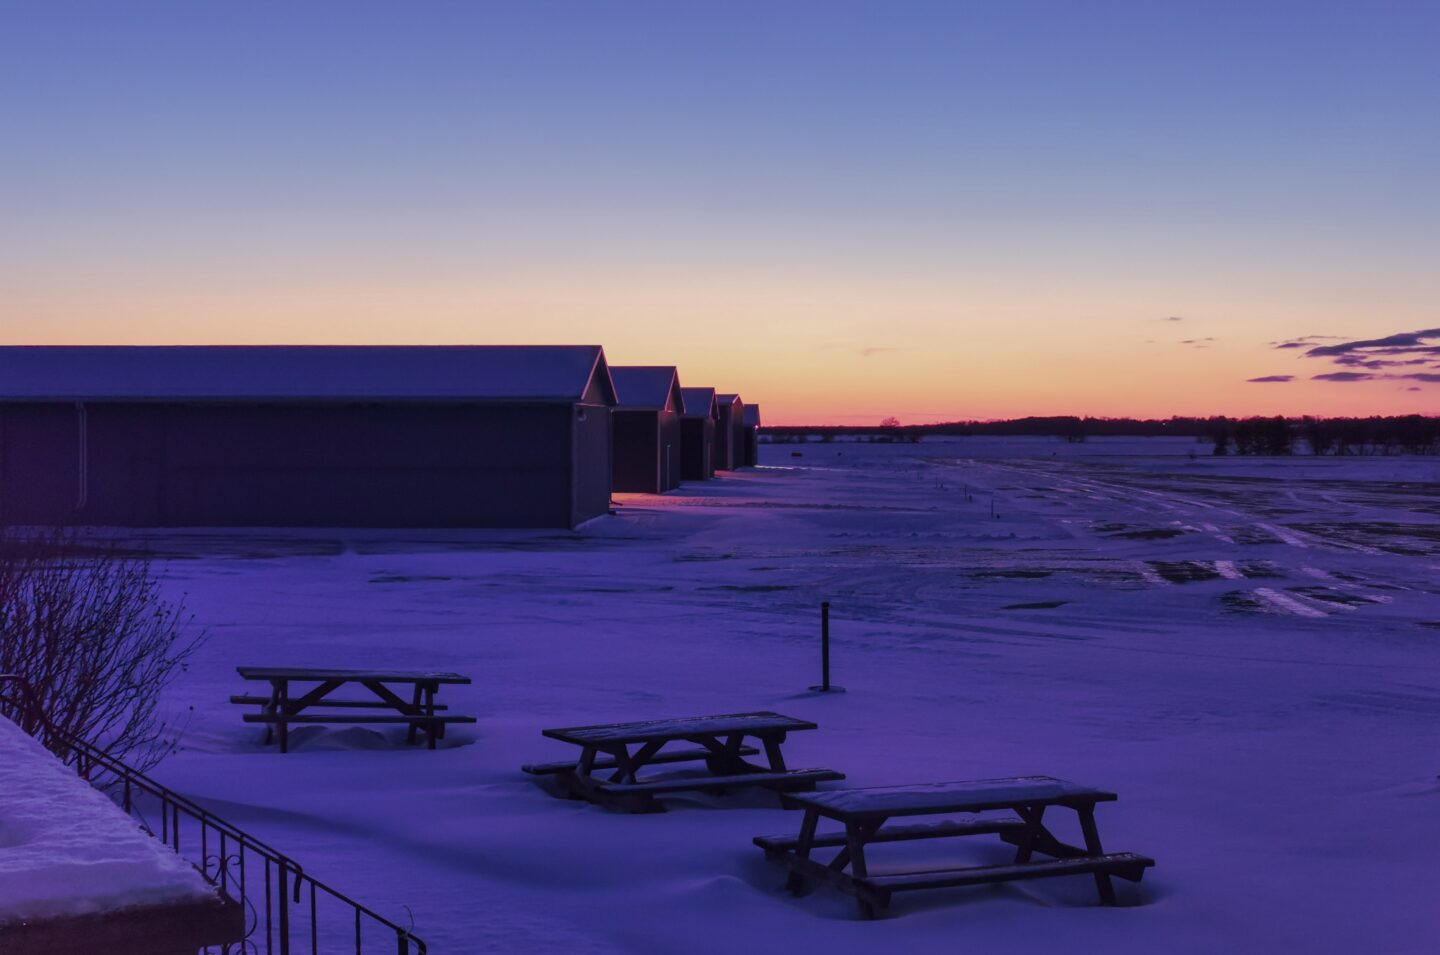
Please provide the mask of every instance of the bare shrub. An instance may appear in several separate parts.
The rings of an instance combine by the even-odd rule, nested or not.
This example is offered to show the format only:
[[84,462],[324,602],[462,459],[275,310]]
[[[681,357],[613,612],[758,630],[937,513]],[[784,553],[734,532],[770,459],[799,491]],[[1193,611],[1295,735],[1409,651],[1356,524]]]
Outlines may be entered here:
[[181,603],[166,600],[146,558],[64,537],[10,537],[0,541],[0,672],[25,677],[34,692],[39,713],[14,707],[9,715],[60,757],[67,756],[66,735],[87,741],[143,770],[156,764],[176,747],[173,731],[157,711],[159,695],[183,670],[204,637],[190,634],[191,622]]

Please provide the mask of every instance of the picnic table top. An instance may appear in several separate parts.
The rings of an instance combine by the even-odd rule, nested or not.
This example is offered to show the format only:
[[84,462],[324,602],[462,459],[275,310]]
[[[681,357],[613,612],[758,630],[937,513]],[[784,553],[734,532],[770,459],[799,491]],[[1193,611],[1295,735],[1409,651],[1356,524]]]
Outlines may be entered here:
[[1048,776],[1019,777],[868,788],[846,789],[786,795],[787,802],[802,808],[818,810],[821,815],[844,821],[867,817],[920,815],[960,812],[975,812],[1019,806],[1051,805],[1072,802],[1095,802],[1116,800],[1116,794]]
[[424,683],[469,684],[472,679],[452,672],[308,668],[238,666],[237,671],[242,678],[248,680],[290,680],[323,681],[337,680],[350,681],[370,680],[399,683]]
[[578,745],[614,744],[645,741],[681,739],[696,736],[716,736],[740,734],[767,735],[793,731],[817,729],[817,724],[771,712],[757,712],[654,720],[576,727],[547,729],[542,731],[544,736]]

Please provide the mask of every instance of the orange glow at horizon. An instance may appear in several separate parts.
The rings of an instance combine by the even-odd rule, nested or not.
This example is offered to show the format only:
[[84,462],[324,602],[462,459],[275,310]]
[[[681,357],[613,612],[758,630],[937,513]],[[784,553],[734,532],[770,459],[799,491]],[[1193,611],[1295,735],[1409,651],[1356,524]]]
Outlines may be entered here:
[[[874,424],[892,415],[907,423],[1067,414],[1145,417],[1184,415],[1435,413],[1434,391],[1404,391],[1405,383],[1386,381],[1340,384],[1307,380],[1332,366],[1271,348],[1271,341],[1324,328],[1354,327],[1340,316],[1269,322],[1257,330],[1245,303],[1191,302],[1182,321],[1171,322],[1152,296],[1110,297],[1104,319],[1080,314],[1065,301],[1105,299],[1099,289],[1061,287],[1006,300],[1002,290],[908,284],[737,282],[720,288],[695,280],[626,284],[588,278],[568,285],[544,277],[522,276],[510,282],[436,281],[410,283],[300,282],[281,288],[239,288],[220,282],[140,289],[121,279],[77,293],[12,298],[0,335],[10,344],[363,344],[598,343],[612,364],[676,364],[684,385],[716,387],[760,404],[766,424]],[[1247,384],[1246,379],[1278,372],[1297,376],[1290,384]],[[1398,316],[1380,328],[1399,330],[1411,320]]]

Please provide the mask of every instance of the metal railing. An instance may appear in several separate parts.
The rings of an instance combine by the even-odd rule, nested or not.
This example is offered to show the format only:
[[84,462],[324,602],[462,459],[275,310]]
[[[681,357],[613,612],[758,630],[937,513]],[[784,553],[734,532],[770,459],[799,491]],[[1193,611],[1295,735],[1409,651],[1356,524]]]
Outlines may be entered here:
[[225,898],[245,908],[244,940],[201,949],[207,955],[331,955],[352,949],[357,954],[385,951],[377,945],[388,943],[397,955],[426,955],[426,944],[409,930],[372,911],[307,874],[297,862],[139,772],[98,747],[55,728],[38,705],[33,690],[23,677],[0,673],[0,712],[26,728],[43,727],[48,738],[64,746],[63,761],[72,766],[80,777],[109,796],[149,833],[191,863]]

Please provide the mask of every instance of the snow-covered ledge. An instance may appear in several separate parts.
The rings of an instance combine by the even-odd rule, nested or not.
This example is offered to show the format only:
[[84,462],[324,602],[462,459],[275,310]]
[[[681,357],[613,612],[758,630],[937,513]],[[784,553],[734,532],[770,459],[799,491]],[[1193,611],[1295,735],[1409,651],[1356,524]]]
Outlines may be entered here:
[[232,909],[189,863],[143,831],[129,815],[79,777],[12,722],[0,716],[0,950],[33,953],[91,951],[121,952],[194,953],[200,944],[218,941],[213,935]]

